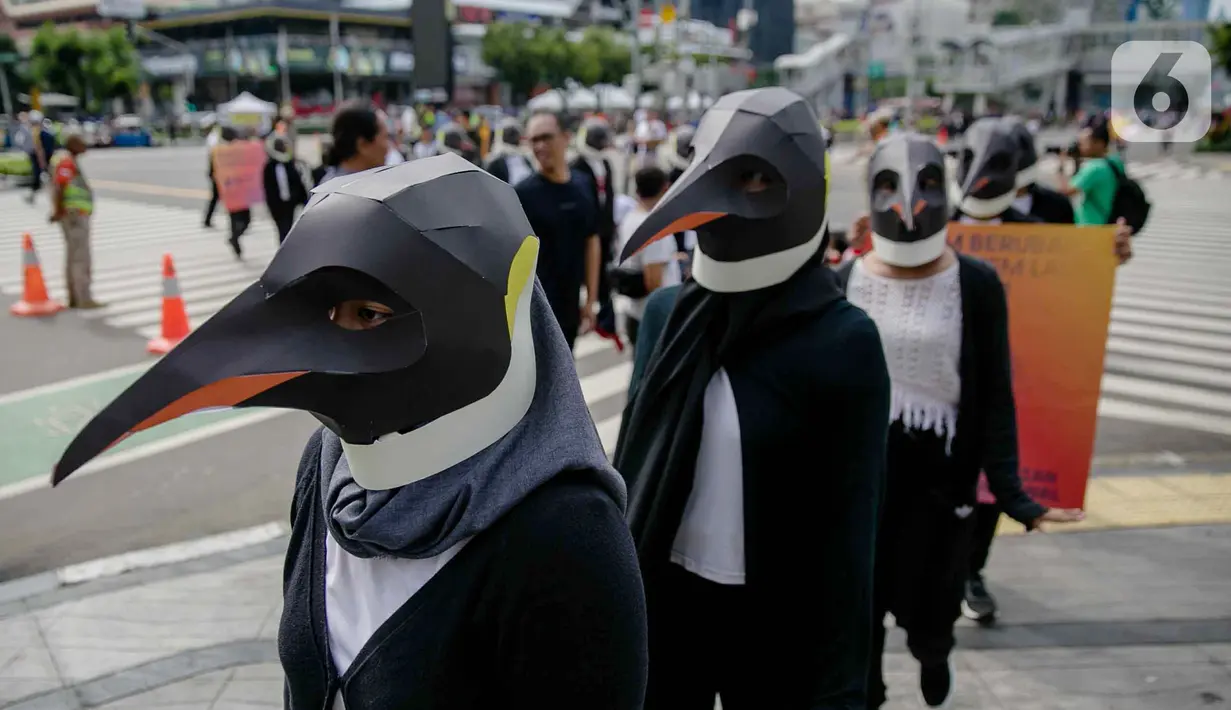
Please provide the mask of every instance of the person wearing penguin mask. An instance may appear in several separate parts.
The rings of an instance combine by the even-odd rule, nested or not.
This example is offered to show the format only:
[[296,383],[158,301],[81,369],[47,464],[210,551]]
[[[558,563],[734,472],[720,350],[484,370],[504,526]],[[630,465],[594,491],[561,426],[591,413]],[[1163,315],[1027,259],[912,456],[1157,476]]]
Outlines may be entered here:
[[534,169],[522,146],[522,130],[520,124],[514,118],[506,118],[497,126],[493,148],[488,158],[485,168],[492,175],[511,185],[515,185],[534,173]]
[[[919,690],[926,707],[947,707],[953,695],[953,627],[961,613],[978,477],[982,469],[1006,514],[1032,530],[1044,522],[1069,522],[1081,519],[1081,511],[1046,509],[1024,493],[1018,473],[1015,409],[1011,379],[1007,305],[1004,288],[994,268],[981,260],[955,253],[946,243],[950,211],[946,192],[944,155],[930,138],[906,132],[885,138],[874,151],[868,166],[872,250],[835,272],[847,298],[877,322],[892,384],[884,504],[877,538],[873,659],[867,682],[868,708],[879,708],[887,699],[881,663],[885,639],[884,618],[888,612],[906,633],[910,652],[920,664]],[[994,199],[988,192],[976,199]]]
[[881,344],[872,320],[845,300],[822,257],[830,175],[816,117],[805,99],[775,86],[726,94],[704,114],[695,133],[693,161],[627,240],[622,258],[680,230],[697,229],[698,243],[692,277],[684,284],[656,290],[648,299],[631,387],[613,462],[630,486],[629,519],[645,579],[651,648],[646,710],[712,710],[718,695],[724,709],[830,710],[863,708],[870,638],[872,562],[889,408],[889,384]]
[[[669,137],[667,149],[664,154],[664,159],[668,167],[668,183],[672,184],[681,176],[690,164],[692,155],[692,142],[696,132],[695,128],[687,123],[675,128]],[[696,244],[697,235],[693,229],[674,233],[673,237],[677,254],[690,255]],[[687,259],[682,265],[684,272],[688,270]]]
[[622,519],[626,486],[609,464],[590,418],[570,354],[535,275],[539,244],[512,188],[456,155],[443,155],[337,178],[314,190],[308,206],[261,277],[201,326],[91,420],[70,444],[52,474],[56,485],[118,440],[194,411],[214,407],[277,407],[307,411],[322,423],[303,449],[293,496],[278,650],[286,677],[285,706],[288,710],[558,708],[640,709],[647,676],[644,598],[633,543]]
[[957,207],[953,215],[953,221],[978,224],[1035,223],[1044,221],[1013,206],[1018,195],[1018,172],[1021,156],[1020,143],[1010,124],[998,117],[985,117],[975,121],[966,131],[957,169]]
[[[1075,213],[1071,202],[1064,194],[1038,184],[1038,160],[1034,135],[1023,120],[1015,116],[999,119],[1017,144],[1017,195],[1013,203],[1014,210],[1046,223],[1071,225],[1075,223]],[[984,478],[980,480],[978,501],[974,512],[975,523],[971,547],[969,570],[962,610],[964,616],[984,626],[994,625],[998,611],[997,601],[988,588],[983,574],[1001,517],[1001,511]],[[1115,239],[1115,251],[1120,264],[1126,263],[1132,256],[1131,230],[1126,224],[1117,224]]]
[[1017,152],[1016,197],[1012,206],[1021,213],[1034,216],[1044,222],[1052,224],[1074,224],[1074,211],[1071,203],[1063,194],[1038,184],[1038,156],[1034,134],[1020,117],[1012,116],[1000,119],[1008,129],[1018,148]]
[[611,280],[606,267],[614,257],[616,225],[614,215],[616,194],[614,173],[607,153],[612,146],[611,128],[605,118],[593,116],[584,120],[578,130],[575,138],[577,155],[570,164],[570,169],[588,176],[594,202],[598,208],[596,229],[600,244],[602,268],[599,275],[598,311],[595,322],[595,331],[599,336],[612,341],[619,350],[623,350],[623,342],[617,331],[616,313],[611,294]]
[[441,153],[452,153],[460,156],[473,164],[477,164],[478,158],[478,149],[463,126],[454,122],[441,128],[437,133],[438,146]]

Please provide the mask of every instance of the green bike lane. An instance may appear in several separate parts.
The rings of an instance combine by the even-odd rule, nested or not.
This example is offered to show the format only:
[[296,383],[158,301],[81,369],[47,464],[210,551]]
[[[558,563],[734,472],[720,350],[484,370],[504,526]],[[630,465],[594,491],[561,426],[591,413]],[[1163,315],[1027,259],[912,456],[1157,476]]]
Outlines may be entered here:
[[[3,315],[0,323],[0,415],[0,500],[46,486],[51,469],[65,448],[86,423],[156,361],[145,353],[144,342],[133,334],[104,327],[66,312],[47,319],[24,319]],[[275,410],[221,410],[192,414],[132,436],[119,443],[89,465],[94,472],[157,453],[283,414]]]

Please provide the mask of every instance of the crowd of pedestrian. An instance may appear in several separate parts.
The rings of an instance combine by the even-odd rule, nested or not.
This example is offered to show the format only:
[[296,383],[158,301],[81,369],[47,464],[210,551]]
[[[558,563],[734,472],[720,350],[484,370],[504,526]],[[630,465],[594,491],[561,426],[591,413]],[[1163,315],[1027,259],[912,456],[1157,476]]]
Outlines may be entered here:
[[[955,696],[954,627],[963,613],[987,625],[997,613],[983,571],[1002,514],[1030,530],[1082,520],[1082,511],[1043,506],[1026,491],[1021,480],[1005,286],[993,267],[948,245],[951,223],[1115,225],[1115,256],[1123,264],[1149,209],[1115,155],[1105,117],[1092,117],[1079,134],[1084,164],[1058,191],[1041,186],[1032,126],[1017,117],[982,117],[966,127],[954,181],[935,139],[901,129],[881,135],[870,155],[865,187],[869,208],[851,227],[847,254],[831,249],[829,140],[803,98],[771,87],[724,95],[695,127],[633,129],[632,196],[615,188],[611,125],[594,116],[574,128],[561,114],[541,111],[479,139],[497,146],[485,166],[466,127],[437,126],[437,154],[392,156],[387,118],[369,105],[346,105],[336,113],[320,182],[331,194],[295,216],[308,194],[285,134],[266,136],[265,192],[284,244],[259,283],[214,317],[226,325],[190,337],[82,430],[56,471],[58,481],[127,433],[184,414],[184,406],[280,406],[310,411],[323,422],[303,451],[294,496],[279,642],[288,708],[587,708],[595,710],[694,710],[766,708],[879,708],[888,700],[882,664],[888,614],[906,634],[924,706],[947,707]],[[569,351],[587,330],[633,345],[633,374],[614,456],[608,461],[587,411]],[[71,157],[57,164],[54,217],[69,227],[90,192]],[[614,317],[613,294],[627,300],[622,326]],[[210,357],[243,346],[245,358]]]

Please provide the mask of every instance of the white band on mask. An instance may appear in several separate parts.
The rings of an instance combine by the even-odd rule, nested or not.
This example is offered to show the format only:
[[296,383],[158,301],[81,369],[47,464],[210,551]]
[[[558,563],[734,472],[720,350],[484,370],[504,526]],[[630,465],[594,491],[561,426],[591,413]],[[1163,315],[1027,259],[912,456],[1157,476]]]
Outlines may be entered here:
[[781,251],[739,261],[719,261],[705,255],[699,242],[695,251],[692,275],[698,284],[710,291],[721,293],[746,292],[769,287],[786,281],[817,252],[824,238],[828,222],[827,214],[821,228],[811,240],[800,245]]
[[1010,208],[1015,198],[1015,192],[1011,191],[1003,195],[989,199],[980,199],[968,196],[964,197],[960,203],[960,209],[965,214],[980,219],[988,219],[999,216],[1006,210]]
[[367,490],[385,490],[406,485],[441,472],[473,456],[502,438],[524,417],[532,402],[536,386],[536,359],[530,312],[534,289],[536,265],[532,265],[516,307],[508,369],[498,386],[486,397],[440,417],[419,428],[405,434],[391,433],[369,445],[342,444],[352,475],[358,484]]
[[943,228],[937,233],[924,239],[912,242],[899,242],[888,239],[875,233],[871,234],[873,249],[879,260],[892,266],[907,268],[918,267],[936,260],[944,253],[947,241],[947,228]]
[[1023,169],[1017,173],[1015,184],[1018,189],[1024,188],[1033,185],[1037,182],[1038,165],[1037,163]]

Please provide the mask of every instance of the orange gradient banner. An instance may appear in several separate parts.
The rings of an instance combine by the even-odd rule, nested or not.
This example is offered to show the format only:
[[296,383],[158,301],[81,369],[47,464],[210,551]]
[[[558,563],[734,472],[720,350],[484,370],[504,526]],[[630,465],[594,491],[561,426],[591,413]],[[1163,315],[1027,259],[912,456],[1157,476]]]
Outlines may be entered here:
[[1082,508],[1092,459],[1116,265],[1113,227],[1034,224],[986,225],[949,224],[949,243],[959,252],[986,260],[996,268],[1007,292],[1014,387],[1018,423],[1020,474],[1025,488],[1038,502],[1051,507]]

